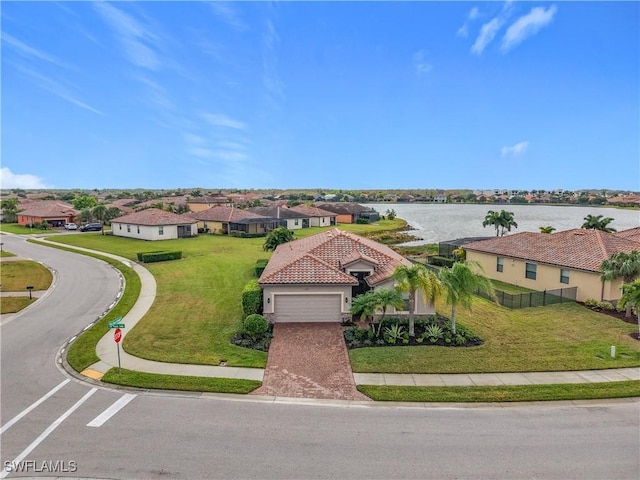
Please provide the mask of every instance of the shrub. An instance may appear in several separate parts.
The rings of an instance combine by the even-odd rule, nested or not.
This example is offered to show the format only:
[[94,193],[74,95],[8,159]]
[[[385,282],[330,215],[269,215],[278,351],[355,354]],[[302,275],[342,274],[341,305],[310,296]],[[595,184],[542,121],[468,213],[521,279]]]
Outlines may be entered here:
[[159,253],[164,251],[160,250],[155,250],[157,251],[145,252],[138,252],[136,253],[138,262],[139,261],[143,261],[143,255],[154,253]]
[[145,263],[159,262],[162,261],[181,259],[182,257],[182,251],[161,251],[159,252],[155,252],[143,253],[139,255],[140,260]]
[[269,324],[265,317],[261,315],[257,314],[251,314],[246,317],[243,323],[243,333],[244,333],[255,339],[269,331]]
[[443,329],[439,325],[433,324],[429,324],[425,329],[424,336],[430,339],[434,344],[438,340],[443,337]]
[[429,259],[429,264],[437,266],[446,267],[452,267],[456,260],[453,258],[449,258],[441,256],[430,256]]
[[398,324],[395,324],[390,327],[386,328],[384,332],[384,337],[387,342],[391,344],[395,344],[399,340],[403,339],[405,336],[405,327]]
[[259,278],[262,274],[268,263],[268,259],[260,259],[256,261],[255,268],[255,276]]
[[251,279],[245,286],[242,292],[242,306],[244,317],[254,314],[261,314],[262,312],[263,293],[261,288],[258,284],[257,279]]

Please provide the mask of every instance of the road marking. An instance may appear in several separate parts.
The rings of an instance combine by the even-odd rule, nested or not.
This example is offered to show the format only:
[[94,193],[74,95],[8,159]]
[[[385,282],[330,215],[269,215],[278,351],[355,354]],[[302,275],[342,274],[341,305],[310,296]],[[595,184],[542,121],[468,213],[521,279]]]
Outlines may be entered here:
[[89,427],[100,427],[105,423],[114,415],[125,406],[138,395],[134,394],[125,394],[99,415],[86,425]]
[[2,434],[17,422],[53,395],[68,383],[70,382],[70,379],[66,379],[26,409],[13,418],[3,426],[0,429],[0,435]]
[[[43,433],[39,436],[22,452],[9,464],[12,465],[16,465],[20,463],[44,440],[67,418],[87,400],[98,390],[94,387],[50,425]],[[5,477],[11,473],[11,467],[5,467],[0,474],[0,479]]]

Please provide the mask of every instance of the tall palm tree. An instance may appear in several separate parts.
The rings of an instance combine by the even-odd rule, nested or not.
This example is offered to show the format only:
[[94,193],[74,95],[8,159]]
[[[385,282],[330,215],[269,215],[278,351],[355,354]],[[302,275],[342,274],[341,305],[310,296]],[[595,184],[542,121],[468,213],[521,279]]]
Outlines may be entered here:
[[556,229],[555,227],[551,226],[540,226],[539,229],[540,229],[540,233],[549,234],[553,233]]
[[501,231],[501,236],[504,236],[505,230],[510,232],[512,227],[518,228],[518,224],[515,221],[513,212],[509,212],[502,209],[499,215],[499,220]]
[[455,335],[456,329],[456,313],[458,304],[459,305],[470,310],[474,292],[477,290],[483,291],[493,297],[495,294],[494,288],[490,280],[482,274],[474,272],[469,262],[463,263],[456,263],[449,269],[442,269],[440,273],[440,280],[444,293],[447,304],[451,305],[451,313],[452,331]]
[[437,297],[441,294],[442,289],[437,276],[431,271],[421,264],[415,264],[411,266],[400,265],[396,268],[393,274],[393,278],[398,282],[396,287],[400,292],[409,292],[409,336],[415,336],[415,316],[416,292],[420,291],[426,301],[433,303]]
[[382,309],[382,314],[379,320],[377,334],[378,337],[386,312],[389,307],[393,307],[397,309],[402,308],[403,304],[402,293],[396,289],[379,289],[373,291],[375,300],[376,308]]
[[[628,253],[624,252],[613,253],[608,259],[604,260],[600,266],[601,280],[606,281],[614,280],[620,277],[623,279],[623,286],[634,281],[640,277],[640,251],[634,250]],[[631,318],[631,305],[627,304],[625,316]]]
[[637,315],[639,334],[640,336],[640,279],[633,282],[623,285],[622,290],[623,294],[619,302],[619,307],[628,309],[632,306],[635,310]]
[[500,224],[500,213],[496,211],[490,210],[486,215],[482,223],[483,227],[490,225],[494,225],[496,232],[496,236],[500,235],[499,234]]
[[616,232],[616,229],[607,225],[615,219],[608,217],[603,218],[603,215],[599,215],[595,216],[590,214],[584,217],[584,222],[581,228],[588,229],[593,229],[598,230],[609,233]]

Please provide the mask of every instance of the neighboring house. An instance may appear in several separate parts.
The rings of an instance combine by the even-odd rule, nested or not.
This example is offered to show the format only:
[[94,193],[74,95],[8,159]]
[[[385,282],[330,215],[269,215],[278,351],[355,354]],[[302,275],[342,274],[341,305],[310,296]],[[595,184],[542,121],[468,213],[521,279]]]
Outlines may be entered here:
[[191,212],[197,212],[205,210],[218,205],[228,205],[233,203],[233,200],[226,196],[221,194],[214,194],[212,195],[206,195],[198,197],[190,197],[187,201],[188,206]]
[[18,212],[17,217],[18,224],[25,226],[46,222],[52,227],[61,227],[65,224],[75,222],[75,218],[79,212],[74,209],[72,205],[64,202],[53,200],[44,200],[42,201],[34,201],[30,203],[22,210]]
[[285,221],[264,216],[247,210],[226,206],[216,206],[205,210],[188,214],[193,218],[198,221],[198,227],[204,231],[209,233],[230,235],[237,234],[241,235],[243,234],[256,235],[265,234],[280,226],[285,226]]
[[276,218],[277,219],[286,222],[286,227],[290,230],[305,228],[309,228],[310,224],[309,217],[301,213],[276,204],[269,206],[247,208],[248,211],[262,215],[266,217]]
[[315,206],[303,204],[288,208],[289,209],[304,215],[308,220],[310,227],[319,227],[332,226],[336,225],[337,214],[326,210],[321,209]]
[[150,208],[111,220],[112,234],[117,236],[141,239],[155,241],[197,236],[197,221],[188,215],[180,215],[160,209]]
[[469,243],[464,246],[467,260],[478,263],[489,278],[540,291],[572,287],[577,287],[577,301],[588,299],[615,301],[620,298],[621,280],[601,282],[599,269],[602,262],[610,257],[613,253],[640,250],[640,242],[632,239],[637,238],[639,229],[631,229],[618,234],[589,229],[574,229],[550,234],[526,232]]
[[[383,288],[390,289],[394,287],[393,271],[401,264],[412,266],[409,261],[386,246],[371,240],[335,228],[318,234],[278,245],[258,282],[263,289],[263,313],[270,322],[340,322],[351,318],[350,311],[352,298],[369,290]],[[428,315],[435,313],[433,306],[425,303],[423,296],[418,293],[415,314]],[[395,311],[392,307],[388,313],[408,315],[408,311]]]
[[335,213],[337,215],[336,219],[337,223],[357,223],[359,218],[365,219],[371,222],[379,221],[379,214],[375,209],[355,203],[347,202],[318,202],[314,205],[323,210]]

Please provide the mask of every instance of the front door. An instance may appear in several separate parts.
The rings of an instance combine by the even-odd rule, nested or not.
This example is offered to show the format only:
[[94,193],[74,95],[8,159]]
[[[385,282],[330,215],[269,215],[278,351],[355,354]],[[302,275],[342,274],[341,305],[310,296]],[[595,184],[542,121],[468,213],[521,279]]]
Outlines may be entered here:
[[350,272],[351,275],[355,277],[358,281],[358,285],[352,287],[352,297],[356,297],[358,295],[365,293],[371,289],[365,280],[365,277],[369,276],[370,272],[367,271],[363,272]]

